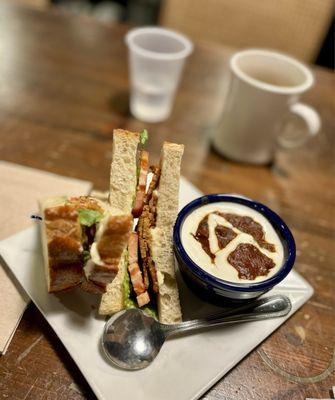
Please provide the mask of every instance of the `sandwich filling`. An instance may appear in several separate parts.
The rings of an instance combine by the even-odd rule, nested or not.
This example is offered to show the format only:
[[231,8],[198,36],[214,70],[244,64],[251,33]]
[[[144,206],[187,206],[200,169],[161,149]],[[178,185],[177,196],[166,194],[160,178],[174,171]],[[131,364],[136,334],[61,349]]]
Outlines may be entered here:
[[104,210],[101,204],[96,200],[88,196],[81,196],[79,197],[73,197],[68,199],[66,204],[73,207],[76,211],[77,210],[79,222],[81,226],[82,232],[82,245],[83,247],[82,260],[85,265],[90,258],[90,248],[94,240],[96,233],[98,223],[103,219],[104,215]]
[[[156,297],[158,293],[158,285],[156,268],[151,254],[150,245],[150,230],[155,227],[156,221],[156,210],[158,195],[158,189],[160,174],[160,167],[150,167],[153,174],[152,179],[147,192],[144,192],[143,201],[141,205],[141,212],[134,232],[131,233],[128,243],[128,266],[124,281],[124,287],[125,299],[124,304],[125,308],[140,307],[152,314],[157,307],[156,302]],[[135,199],[136,208],[139,206]],[[141,171],[138,179],[141,179]]]
[[99,200],[86,196],[82,196],[77,198],[70,198],[67,203],[77,210],[79,222],[81,226],[82,234],[81,238],[83,250],[82,255],[82,261],[84,268],[84,273],[83,277],[84,289],[91,292],[104,292],[107,283],[111,281],[115,275],[118,269],[118,264],[122,253],[127,243],[132,224],[132,219],[131,215],[111,215],[107,206]]

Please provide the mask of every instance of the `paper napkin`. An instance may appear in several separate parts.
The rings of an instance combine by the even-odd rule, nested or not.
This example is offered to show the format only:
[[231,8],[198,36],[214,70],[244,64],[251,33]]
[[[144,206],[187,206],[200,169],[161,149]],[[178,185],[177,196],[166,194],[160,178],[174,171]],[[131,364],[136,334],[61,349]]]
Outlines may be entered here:
[[[92,186],[91,182],[61,176],[27,167],[2,161],[0,162],[0,240],[1,240],[37,222],[30,218],[31,215],[38,213],[38,209],[37,200],[42,197],[58,195],[69,195],[73,196],[89,194]],[[29,299],[12,277],[10,273],[0,258],[0,285],[1,301],[0,324],[0,353],[4,354],[13,336],[29,300]]]

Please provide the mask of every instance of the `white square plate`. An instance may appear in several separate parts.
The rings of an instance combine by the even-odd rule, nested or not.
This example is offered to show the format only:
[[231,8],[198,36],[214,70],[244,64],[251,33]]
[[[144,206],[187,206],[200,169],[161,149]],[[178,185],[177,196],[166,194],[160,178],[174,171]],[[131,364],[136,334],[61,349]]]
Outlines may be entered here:
[[[0,254],[16,278],[48,321],[78,366],[99,399],[109,400],[112,393],[114,399],[123,400],[131,398],[138,400],[197,399],[289,317],[241,324],[229,327],[224,327],[167,341],[156,360],[147,368],[141,371],[129,372],[118,369],[108,364],[102,356],[100,348],[100,340],[104,325],[104,319],[96,317],[94,309],[98,303],[98,297],[77,290],[73,292],[56,295],[49,295],[46,290],[40,246],[38,227],[34,226],[0,242]],[[292,271],[285,280],[269,293],[281,293],[290,297],[293,306],[291,315],[308,300],[313,293],[312,287],[297,273]],[[182,306],[185,319],[215,312],[218,309],[199,300],[180,281]],[[180,207],[202,194],[186,180],[181,180]]]

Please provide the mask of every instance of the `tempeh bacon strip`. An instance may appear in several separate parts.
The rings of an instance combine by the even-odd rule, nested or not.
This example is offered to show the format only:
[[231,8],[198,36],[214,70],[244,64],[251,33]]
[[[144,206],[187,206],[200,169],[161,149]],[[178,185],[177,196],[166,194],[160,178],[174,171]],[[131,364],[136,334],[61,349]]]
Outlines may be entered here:
[[137,296],[137,302],[140,307],[150,302],[149,294],[147,293],[146,288],[144,284],[142,274],[138,262],[138,234],[135,232],[131,232],[128,243],[128,252],[129,262],[128,269],[132,285]]
[[143,210],[138,222],[137,229],[139,236],[140,251],[142,263],[142,268],[144,276],[144,283],[148,290],[149,284],[149,277],[150,275],[152,286],[152,291],[158,294],[158,288],[157,275],[154,263],[151,257],[149,245],[150,237],[150,231],[151,227],[155,226],[156,211],[157,195],[155,191],[158,187],[160,175],[160,171],[159,167],[154,166],[150,168],[153,173],[153,176],[144,200],[144,205]]
[[133,216],[136,218],[140,216],[143,209],[146,187],[147,178],[149,167],[149,153],[146,151],[142,150],[140,154],[140,168],[139,177],[134,204],[132,212]]
[[139,307],[141,307],[149,303],[150,301],[149,295],[147,291],[145,291],[145,292],[141,294],[136,297],[137,301]]
[[[145,260],[147,255],[147,247],[146,243],[143,239],[144,221],[142,217],[140,217],[137,225],[136,230],[138,234],[139,240],[139,244],[140,252],[142,263],[142,269],[144,285],[145,285],[146,289],[148,289],[150,284],[149,279],[149,273],[148,268],[146,268],[145,262],[142,260]],[[143,213],[144,211],[146,206],[144,206]]]

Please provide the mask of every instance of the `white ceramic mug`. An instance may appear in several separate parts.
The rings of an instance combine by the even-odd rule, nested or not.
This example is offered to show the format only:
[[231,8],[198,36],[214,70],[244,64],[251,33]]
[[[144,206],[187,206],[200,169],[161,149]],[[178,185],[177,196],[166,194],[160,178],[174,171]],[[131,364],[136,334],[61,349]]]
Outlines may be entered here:
[[319,114],[311,107],[298,101],[299,95],[308,90],[314,83],[313,75],[307,67],[295,59],[286,55],[268,50],[250,49],[235,53],[230,60],[230,81],[227,89],[223,113],[218,126],[213,137],[213,146],[220,154],[237,161],[259,164],[265,164],[271,162],[277,145],[287,148],[296,147],[305,142],[308,138],[317,134],[321,126]]

